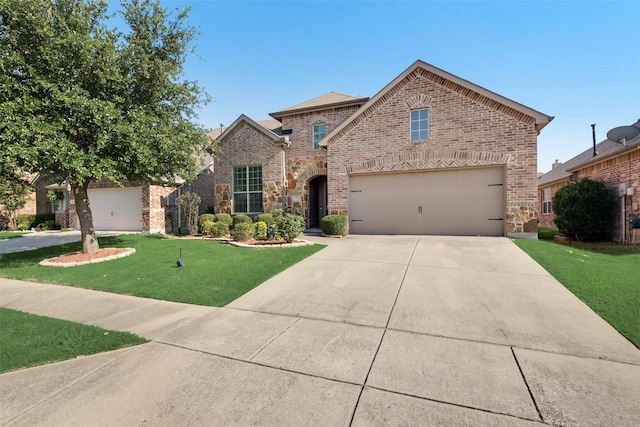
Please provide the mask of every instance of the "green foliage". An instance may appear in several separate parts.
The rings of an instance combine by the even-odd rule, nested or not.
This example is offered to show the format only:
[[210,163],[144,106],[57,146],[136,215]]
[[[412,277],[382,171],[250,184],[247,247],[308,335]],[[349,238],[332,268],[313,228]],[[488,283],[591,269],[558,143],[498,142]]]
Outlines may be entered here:
[[[0,159],[0,175],[5,177],[11,171],[42,172],[67,179],[73,191],[87,188],[89,183],[105,177],[113,181],[173,181],[179,176],[188,180],[194,179],[197,170],[194,155],[212,144],[201,125],[197,124],[197,110],[210,99],[195,82],[183,79],[186,54],[192,51],[196,30],[188,24],[188,9],[170,13],[161,7],[159,0],[123,0],[122,11],[116,12],[120,28],[114,28],[107,1],[47,0],[0,0],[0,35],[1,45],[0,76],[0,142],[3,150]],[[84,236],[91,228],[92,217],[90,213],[79,216]]]
[[569,184],[557,190],[552,199],[552,207],[554,214],[554,221],[561,233],[581,241],[610,241],[614,224],[615,195],[607,189],[604,182],[584,178],[577,182]]
[[253,223],[247,222],[241,222],[235,224],[231,233],[232,238],[237,241],[240,242],[248,240],[254,237],[255,232],[254,230],[255,228]]
[[289,243],[302,234],[304,230],[305,225],[303,217],[297,214],[287,213],[282,216],[276,217],[276,222],[278,229],[278,233],[282,239]]
[[200,215],[198,219],[198,228],[200,233],[203,234],[208,234],[203,231],[203,223],[206,222],[215,222],[215,215],[206,213],[201,215]]
[[326,235],[330,235],[343,236],[347,235],[348,231],[348,217],[343,215],[326,215],[321,220],[321,226],[322,232]]
[[37,229],[41,231],[56,230],[60,230],[61,228],[62,227],[53,220],[50,219],[45,221],[37,226]]
[[263,222],[268,226],[269,226],[275,223],[275,220],[273,215],[269,213],[263,213],[257,215],[255,221],[258,222]]
[[259,222],[254,223],[255,232],[254,237],[257,240],[266,240],[268,236],[267,232],[268,228],[266,223],[262,221],[257,221]]
[[[11,229],[16,228],[16,216],[15,212],[25,206],[28,200],[28,195],[32,190],[27,181],[11,173],[8,176],[0,175],[0,212],[7,216],[8,222],[7,226]],[[0,157],[4,157],[3,153]]]
[[271,215],[275,218],[281,217],[285,214],[284,213],[282,209],[274,209],[271,211]]
[[215,215],[215,221],[225,223],[229,229],[231,227],[233,223],[233,219],[231,215],[229,214],[224,213],[220,213]]
[[209,234],[213,237],[217,238],[227,236],[229,233],[229,227],[227,223],[223,222],[215,222]]
[[17,224],[18,229],[23,230],[27,230],[38,227],[39,225],[43,224],[48,221],[53,221],[55,224],[55,214],[20,214],[16,216]]
[[211,235],[213,227],[215,223],[215,222],[210,220],[200,221],[199,219],[199,228],[200,234],[205,235]]
[[550,228],[542,227],[538,227],[538,238],[541,240],[553,240],[554,236],[558,234],[558,230]]
[[181,195],[179,200],[179,204],[182,209],[186,219],[186,223],[190,234],[197,234],[197,223],[196,219],[199,211],[199,207],[201,199],[200,196],[195,193],[190,192],[186,192]]
[[238,224],[247,223],[252,223],[253,221],[250,216],[243,214],[238,214],[233,216],[233,228],[237,227]]

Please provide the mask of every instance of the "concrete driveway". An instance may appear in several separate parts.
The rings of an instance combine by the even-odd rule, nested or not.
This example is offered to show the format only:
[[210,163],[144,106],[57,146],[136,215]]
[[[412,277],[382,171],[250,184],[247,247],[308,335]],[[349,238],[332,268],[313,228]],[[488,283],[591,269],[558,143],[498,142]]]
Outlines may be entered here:
[[330,245],[223,308],[200,307],[50,285],[34,284],[0,279],[0,301],[3,306],[137,333],[153,341],[141,346],[7,374],[0,376],[0,425],[320,425],[324,426],[419,425],[492,425],[501,426],[574,425],[640,426],[640,351],[584,305],[509,240],[501,238],[422,236],[352,236],[339,240],[326,240]]

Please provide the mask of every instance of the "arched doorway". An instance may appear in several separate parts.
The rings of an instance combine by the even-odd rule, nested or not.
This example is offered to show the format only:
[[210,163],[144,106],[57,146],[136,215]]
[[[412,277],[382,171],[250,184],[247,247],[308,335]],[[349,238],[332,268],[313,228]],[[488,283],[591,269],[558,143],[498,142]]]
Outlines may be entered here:
[[327,179],[326,175],[319,175],[309,181],[309,199],[308,210],[309,228],[320,228],[320,219],[327,215]]

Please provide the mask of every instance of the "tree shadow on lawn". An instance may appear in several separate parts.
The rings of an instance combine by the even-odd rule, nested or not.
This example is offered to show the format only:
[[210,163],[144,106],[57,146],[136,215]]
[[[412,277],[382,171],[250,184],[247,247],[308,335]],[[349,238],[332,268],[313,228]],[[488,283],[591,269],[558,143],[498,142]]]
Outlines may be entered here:
[[610,242],[574,242],[563,244],[565,243],[553,242],[565,246],[605,255],[617,256],[636,255],[640,254],[640,245],[632,245],[630,246],[625,244]]
[[[60,245],[19,252],[0,255],[0,269],[5,268],[18,268],[37,264],[44,259],[53,258],[61,255],[83,251],[81,242],[75,242]],[[117,247],[125,241],[120,236],[107,236],[98,238],[101,248],[112,247]]]

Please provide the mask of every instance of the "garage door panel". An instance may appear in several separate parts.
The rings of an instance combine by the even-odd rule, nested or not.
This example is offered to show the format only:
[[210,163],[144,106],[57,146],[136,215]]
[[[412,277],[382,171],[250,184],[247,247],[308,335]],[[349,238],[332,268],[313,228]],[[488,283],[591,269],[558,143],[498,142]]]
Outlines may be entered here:
[[504,175],[503,168],[483,168],[479,169],[449,170],[443,171],[355,176],[350,176],[350,231],[355,234],[438,234],[461,235],[504,235]]
[[141,231],[142,227],[142,193],[140,187],[126,187],[128,188],[106,189],[88,189],[88,196],[95,229],[99,231]]

